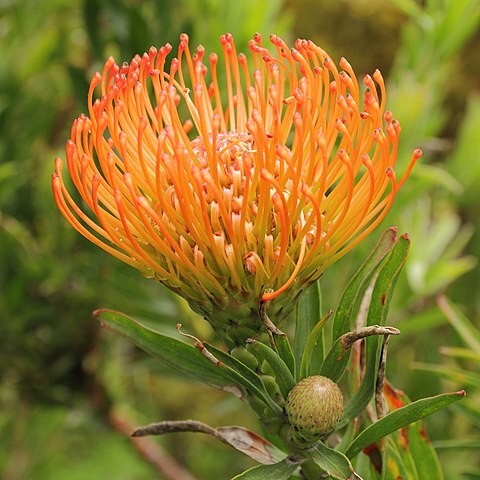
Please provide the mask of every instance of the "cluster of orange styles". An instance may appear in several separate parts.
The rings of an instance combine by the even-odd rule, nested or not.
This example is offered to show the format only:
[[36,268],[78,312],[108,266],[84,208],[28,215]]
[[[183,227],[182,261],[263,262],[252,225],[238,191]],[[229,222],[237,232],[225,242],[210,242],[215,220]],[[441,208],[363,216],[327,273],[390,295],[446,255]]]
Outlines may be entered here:
[[[249,43],[249,55],[238,54],[231,34],[221,36],[222,57],[212,52],[207,58],[201,45],[191,52],[188,35],[182,34],[175,59],[167,59],[173,48],[167,44],[119,65],[110,56],[101,72],[93,76],[88,94],[88,115],[81,114],[74,122],[65,148],[69,180],[65,178],[62,159],[56,158],[52,184],[56,204],[69,223],[90,241],[186,298],[193,309],[203,315],[228,344],[238,344],[263,328],[258,316],[259,302],[269,302],[269,313],[279,322],[291,312],[300,293],[320,276],[325,269],[353,248],[383,220],[421,151],[416,149],[402,178],[395,175],[400,126],[387,109],[384,81],[379,71],[364,77],[363,94],[350,64],[342,57],[338,68],[325,51],[309,40],[297,40],[293,49],[274,34],[267,49],[258,33]],[[71,182],[78,193],[70,194]]]

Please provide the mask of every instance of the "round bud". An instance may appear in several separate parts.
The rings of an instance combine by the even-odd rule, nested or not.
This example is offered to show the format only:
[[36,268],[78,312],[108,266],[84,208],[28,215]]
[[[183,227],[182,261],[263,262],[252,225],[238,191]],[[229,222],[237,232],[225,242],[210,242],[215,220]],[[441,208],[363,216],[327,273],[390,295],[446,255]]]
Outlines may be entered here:
[[305,378],[298,383],[288,394],[285,407],[289,422],[295,431],[304,439],[313,439],[326,434],[332,431],[340,419],[343,412],[343,396],[337,384],[327,377],[317,375]]

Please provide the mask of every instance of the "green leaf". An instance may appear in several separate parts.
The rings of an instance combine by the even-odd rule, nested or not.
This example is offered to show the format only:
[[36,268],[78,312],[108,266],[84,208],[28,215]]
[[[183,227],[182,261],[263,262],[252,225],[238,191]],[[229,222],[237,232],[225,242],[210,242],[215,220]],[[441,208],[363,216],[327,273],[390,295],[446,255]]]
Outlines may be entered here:
[[[419,480],[424,479],[433,478],[436,480],[443,480],[444,476],[442,470],[438,457],[427,434],[422,422],[414,422],[408,427],[407,434],[409,443],[408,444],[408,448],[411,453],[412,458],[415,460],[415,467]],[[417,460],[421,458],[421,462]]]
[[464,417],[470,423],[472,427],[480,429],[480,406],[477,405],[477,402],[471,401],[466,401],[453,405],[452,410],[456,415],[460,415]]
[[[388,310],[396,282],[406,260],[410,244],[409,235],[403,234],[398,240],[378,274],[373,290],[370,302],[367,319],[367,326],[376,325],[385,326]],[[366,365],[363,379],[358,389],[345,406],[344,413],[337,428],[341,428],[353,420],[366,406],[371,400],[375,390],[382,339],[377,336],[372,336],[365,339],[365,353]]]
[[156,332],[145,327],[123,313],[102,309],[94,312],[94,317],[100,322],[101,326],[122,335],[150,354],[158,358],[168,366],[183,373],[215,386],[225,386],[232,382],[229,372],[209,361],[195,348],[183,342]]
[[[294,351],[296,368],[296,372],[295,376],[298,380],[302,378],[300,374],[302,359],[309,336],[315,326],[321,317],[321,295],[319,282],[317,281],[308,288],[299,299],[296,311],[296,322],[294,344]],[[321,340],[318,355],[323,358],[323,340]]]
[[[385,453],[386,457],[383,463],[391,474],[391,479],[396,480],[400,474],[403,478],[411,478],[415,480],[430,479],[443,480],[443,473],[437,456],[432,446],[425,429],[422,421],[416,421],[408,426],[404,427],[390,435],[386,443],[388,447]],[[411,403],[409,399],[405,394],[386,382],[384,390],[385,398],[392,411]],[[399,473],[403,469],[409,469],[408,474]],[[384,441],[379,443],[385,445]],[[370,450],[371,446],[366,449]],[[418,461],[421,457],[422,461]]]
[[291,475],[298,469],[298,465],[291,463],[288,458],[287,458],[280,462],[272,465],[262,465],[254,467],[234,477],[232,480],[242,479],[243,480],[288,480]]
[[[332,338],[334,342],[344,334],[350,331],[354,328],[354,322],[366,291],[373,279],[375,274],[381,266],[386,260],[388,255],[396,241],[397,229],[393,227],[386,230],[370,255],[353,277],[343,293],[334,317],[332,329]],[[348,364],[350,356],[350,350],[339,359],[335,366],[335,372],[329,372],[329,363],[325,365],[322,358],[322,374],[330,378],[334,376],[339,380],[342,376]],[[330,357],[335,353],[331,351],[326,355]]]
[[443,313],[467,346],[477,353],[480,353],[480,332],[464,314],[445,296],[440,296],[438,299],[438,304]]
[[274,333],[273,336],[276,348],[278,353],[281,358],[285,363],[290,370],[291,374],[295,376],[295,359],[287,334],[279,335]]
[[462,256],[464,257],[447,260],[441,260],[430,266],[425,278],[425,287],[422,291],[423,296],[434,294],[444,289],[448,285],[454,282],[459,277],[470,271],[476,267],[478,262],[474,256]]
[[454,439],[434,441],[432,446],[436,449],[444,449],[457,450],[472,449],[480,452],[480,438],[471,438],[469,439]]
[[466,348],[458,347],[441,347],[439,351],[442,354],[454,358],[472,361],[480,365],[480,352],[476,352]]
[[333,312],[330,310],[316,325],[308,337],[301,363],[300,376],[297,380],[300,380],[309,376],[319,374],[321,366],[324,360],[323,357],[323,331],[325,323],[330,317]]
[[101,16],[101,6],[99,0],[85,0],[83,3],[83,12],[85,29],[90,43],[93,49],[98,52],[103,52],[103,44],[101,36],[102,31],[100,18]]
[[401,329],[402,335],[406,335],[421,334],[432,331],[436,328],[444,325],[448,322],[441,314],[437,306],[435,305],[432,307],[420,312],[409,314],[408,318],[402,318]]
[[349,460],[345,455],[338,451],[328,447],[321,442],[318,442],[309,452],[312,456],[313,461],[333,478],[345,480],[352,478],[359,479],[361,478],[355,473]]
[[342,432],[342,436],[340,440],[336,446],[335,445],[335,449],[341,452],[343,452],[346,450],[353,440],[356,432],[357,428],[356,422],[351,422],[351,423],[347,425],[345,430]]
[[257,357],[261,361],[266,361],[274,372],[276,381],[284,398],[286,398],[291,389],[295,386],[295,379],[285,363],[273,349],[262,343],[251,339],[246,348]]
[[386,230],[370,255],[365,261],[348,284],[343,294],[336,312],[333,323],[332,338],[336,339],[353,328],[353,320],[357,312],[366,290],[369,285],[374,274],[378,269],[382,262],[395,244],[397,229],[393,227]]
[[[408,449],[404,450],[400,439],[396,437],[394,438],[389,438],[383,449],[382,462],[382,480],[395,480],[399,479],[420,480],[416,474],[415,464],[410,451]],[[423,480],[431,479],[433,478],[429,476]],[[433,477],[436,480],[442,480],[439,478]]]
[[365,448],[385,437],[391,433],[431,414],[459,400],[465,396],[464,391],[442,394],[432,397],[424,398],[411,403],[391,412],[381,419],[369,426],[358,435],[349,447],[345,454],[348,458],[352,458]]
[[417,362],[412,364],[412,368],[425,372],[436,373],[442,377],[456,382],[460,385],[476,388],[480,385],[480,374],[463,370],[458,368],[447,366]]
[[275,405],[275,413],[281,412],[280,408],[252,384],[239,373],[223,363],[214,363],[204,356],[198,349],[183,342],[151,330],[140,324],[124,314],[108,310],[97,310],[94,315],[100,322],[102,326],[124,336],[151,355],[158,358],[166,365],[171,368],[205,383],[215,386],[232,393],[242,399],[246,391],[263,400],[265,404],[274,408],[271,404]]
[[[386,262],[381,269],[375,282],[369,309],[367,320],[367,325],[385,325],[389,307],[395,285],[399,275],[406,261],[408,255],[410,244],[410,240],[407,234],[404,234],[399,237]],[[369,338],[379,340],[377,337],[371,337]]]
[[462,473],[463,478],[466,480],[479,480],[480,478],[480,468],[468,466],[469,467],[465,467]]

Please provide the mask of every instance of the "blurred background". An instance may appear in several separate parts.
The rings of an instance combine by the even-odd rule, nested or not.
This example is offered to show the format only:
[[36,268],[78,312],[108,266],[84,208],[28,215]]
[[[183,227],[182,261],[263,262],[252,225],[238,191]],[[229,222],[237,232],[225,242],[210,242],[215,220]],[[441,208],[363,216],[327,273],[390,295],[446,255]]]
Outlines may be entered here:
[[[395,225],[412,237],[412,251],[394,298],[389,323],[401,329],[402,335],[391,340],[387,376],[413,399],[466,387],[469,399],[427,420],[428,433],[437,447],[447,480],[480,478],[480,271],[477,262],[480,252],[480,6],[479,0],[245,0],[241,2],[211,0],[0,0],[0,477],[6,480],[74,480],[227,479],[251,465],[251,460],[208,437],[183,433],[135,444],[127,436],[134,426],[160,420],[194,418],[216,426],[236,423],[260,431],[247,407],[231,396],[182,379],[124,341],[100,330],[90,313],[101,306],[119,310],[174,336],[177,321],[204,340],[213,336],[207,324],[193,315],[184,303],[157,284],[98,249],[78,235],[57,212],[49,189],[54,157],[62,155],[72,120],[86,109],[86,92],[91,75],[113,54],[119,63],[166,41],[176,45],[180,33],[188,32],[193,44],[201,43],[208,51],[219,50],[218,36],[228,31],[234,34],[238,50],[245,51],[248,39],[257,31],[267,36],[273,32],[292,42],[297,37],[310,38],[327,50],[335,61],[345,55],[360,77],[379,68],[388,80],[388,105],[403,126],[399,170],[407,164],[413,147],[421,147],[424,152],[383,226]],[[321,282],[325,309],[334,308],[342,289],[381,233],[381,229],[327,272]]]

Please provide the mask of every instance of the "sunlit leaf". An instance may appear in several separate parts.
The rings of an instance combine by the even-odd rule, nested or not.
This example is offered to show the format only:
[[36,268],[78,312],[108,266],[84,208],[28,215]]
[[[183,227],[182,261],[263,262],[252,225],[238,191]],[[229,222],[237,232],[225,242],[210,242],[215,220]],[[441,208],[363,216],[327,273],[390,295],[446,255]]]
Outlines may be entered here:
[[[426,478],[434,478],[439,480],[443,480],[443,473],[436,453],[432,446],[422,421],[417,421],[409,425],[398,430],[389,436],[387,441],[388,449],[386,456],[387,463],[386,467],[392,474],[392,450],[395,450],[395,455],[397,460],[397,464],[401,462],[409,471],[409,475],[403,477],[408,478],[411,476],[419,480]],[[392,411],[403,407],[411,402],[407,396],[400,390],[395,389],[389,382],[386,382],[384,388],[384,395],[389,407]],[[399,475],[393,472],[392,479],[396,480]],[[421,457],[421,462],[415,461]]]
[[[384,466],[383,464],[382,478],[386,480],[396,480],[400,479],[417,480],[421,480],[416,474],[415,465],[410,452],[405,446],[398,435],[389,439],[385,442],[386,450],[382,458]],[[441,477],[437,479],[436,477],[425,477],[425,479],[432,478],[430,479],[441,480]]]

